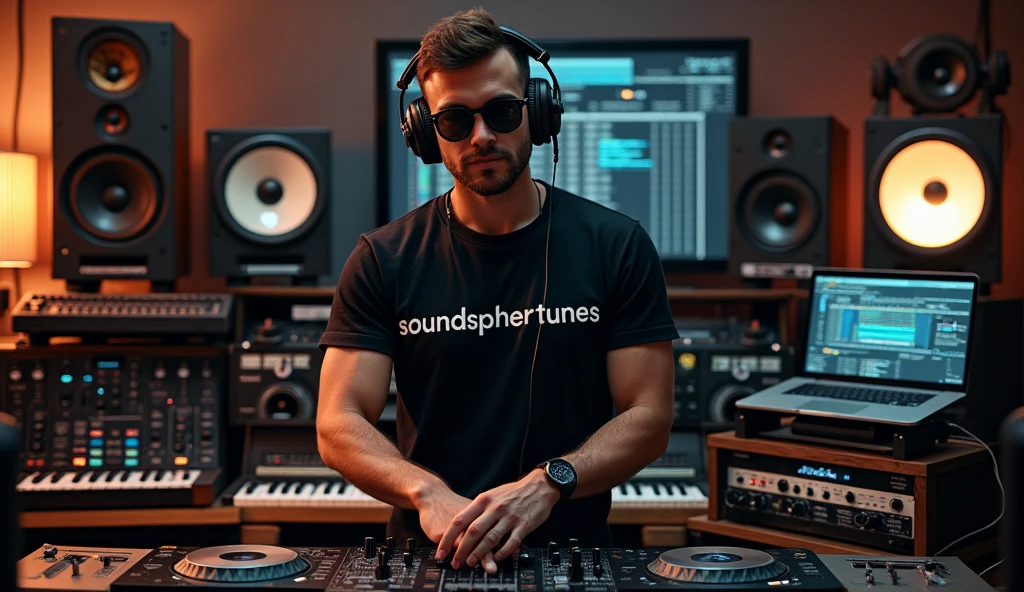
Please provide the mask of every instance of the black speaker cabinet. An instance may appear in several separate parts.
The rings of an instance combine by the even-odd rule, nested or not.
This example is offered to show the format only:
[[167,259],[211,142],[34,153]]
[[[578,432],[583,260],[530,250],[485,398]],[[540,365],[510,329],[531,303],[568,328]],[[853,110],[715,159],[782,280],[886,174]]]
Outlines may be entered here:
[[315,284],[318,275],[330,273],[330,178],[331,134],[327,129],[224,129],[207,131],[207,141],[211,207],[210,272],[212,276],[226,277],[231,284],[247,283],[257,276],[284,277],[297,284]]
[[986,286],[1001,280],[1001,235],[1002,115],[985,114],[972,117],[926,117],[892,118],[878,116],[867,118],[865,126],[865,175],[863,265],[870,268],[960,271],[975,272]]
[[151,280],[155,289],[163,289],[188,272],[189,130],[189,42],[171,23],[56,18],[52,20],[53,179],[55,198],[53,221],[53,277],[67,279],[69,289],[97,289],[101,280],[123,278]]
[[730,274],[748,279],[809,278],[814,267],[842,263],[845,243],[843,225],[846,192],[848,136],[846,128],[832,116],[807,116],[803,117],[743,117],[732,120],[730,132]]

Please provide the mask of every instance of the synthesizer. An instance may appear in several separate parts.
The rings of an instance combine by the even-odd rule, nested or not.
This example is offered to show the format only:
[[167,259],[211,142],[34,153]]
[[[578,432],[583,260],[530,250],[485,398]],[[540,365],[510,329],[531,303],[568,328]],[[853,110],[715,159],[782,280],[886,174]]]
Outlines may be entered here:
[[[248,426],[243,474],[226,489],[223,498],[224,503],[242,507],[326,507],[372,509],[391,509],[389,505],[372,498],[347,481],[337,472],[324,465],[317,449],[315,431],[309,426],[263,424]],[[708,501],[706,487],[699,486],[695,479],[700,448],[695,445],[696,434],[672,434],[669,447],[663,456],[625,483],[612,490],[612,509],[635,510],[707,509]]]
[[28,348],[3,354],[0,381],[3,409],[18,420],[24,438],[17,492],[25,510],[181,506],[202,506],[212,503],[223,486],[221,417],[223,400],[224,354],[223,348],[149,346],[132,348],[129,354],[110,346],[57,346],[44,348]]
[[26,293],[11,311],[13,331],[28,333],[33,343],[42,344],[51,337],[110,335],[131,336],[222,335],[232,331],[234,298],[231,294],[198,294],[164,293],[122,294],[88,293],[48,294]]

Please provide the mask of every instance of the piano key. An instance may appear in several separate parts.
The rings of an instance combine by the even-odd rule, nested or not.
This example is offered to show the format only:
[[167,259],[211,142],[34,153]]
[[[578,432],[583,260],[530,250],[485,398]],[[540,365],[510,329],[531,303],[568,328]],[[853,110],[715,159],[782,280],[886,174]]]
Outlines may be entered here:
[[146,507],[204,506],[214,502],[222,482],[221,470],[175,469],[140,470],[110,468],[75,471],[37,471],[22,475],[16,486],[23,510],[75,509],[123,507]]

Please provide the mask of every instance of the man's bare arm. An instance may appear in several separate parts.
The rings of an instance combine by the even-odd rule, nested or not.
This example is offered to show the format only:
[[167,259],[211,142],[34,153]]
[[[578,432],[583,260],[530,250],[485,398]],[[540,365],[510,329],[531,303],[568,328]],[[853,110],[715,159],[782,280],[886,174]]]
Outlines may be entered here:
[[663,341],[616,349],[608,352],[607,357],[609,387],[618,415],[598,430],[577,450],[563,457],[576,469],[578,482],[573,499],[605,492],[624,482],[662,455],[667,447],[674,414],[673,403],[674,375],[673,356],[670,342]]
[[319,451],[326,465],[339,472],[358,489],[382,501],[401,508],[412,509],[419,506],[427,492],[447,487],[440,478],[402,456],[394,444],[374,427],[386,403],[390,383],[392,359],[382,353],[366,350],[332,347],[327,349],[322,367],[316,425]]

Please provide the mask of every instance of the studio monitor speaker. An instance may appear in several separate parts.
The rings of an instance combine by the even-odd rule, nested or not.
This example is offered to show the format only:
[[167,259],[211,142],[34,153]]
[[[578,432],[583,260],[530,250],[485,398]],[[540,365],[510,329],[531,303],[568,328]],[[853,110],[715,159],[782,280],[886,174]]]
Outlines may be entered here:
[[977,273],[984,285],[1001,281],[1001,234],[1002,118],[1001,114],[984,114],[973,117],[911,118],[868,117],[865,124],[864,266],[873,268],[965,271]]
[[171,23],[56,18],[52,20],[53,181],[55,197],[53,220],[53,277],[66,279],[69,289],[97,289],[101,280],[121,278],[150,280],[156,290],[172,287],[175,280],[188,273],[189,129],[189,42]]
[[283,277],[297,284],[315,284],[318,275],[330,273],[330,183],[331,133],[325,129],[223,129],[207,131],[207,142],[211,205],[210,272],[213,276],[226,277],[231,284],[247,283],[257,276]]
[[777,278],[809,278],[814,267],[840,264],[844,247],[843,224],[847,176],[847,129],[831,116],[803,117],[743,117],[732,120],[730,132],[730,217],[729,268],[732,275],[758,280]]

